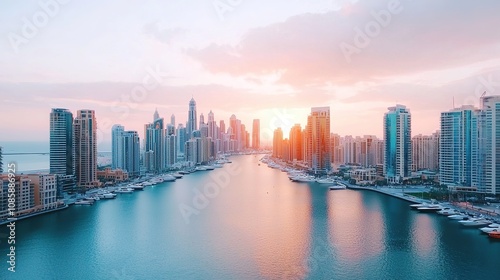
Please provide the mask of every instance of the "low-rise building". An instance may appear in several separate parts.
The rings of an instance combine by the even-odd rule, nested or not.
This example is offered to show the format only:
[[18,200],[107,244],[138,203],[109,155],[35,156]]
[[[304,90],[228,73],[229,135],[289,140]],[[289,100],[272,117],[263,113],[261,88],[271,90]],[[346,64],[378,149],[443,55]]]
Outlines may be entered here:
[[34,190],[34,194],[35,210],[39,211],[57,208],[58,204],[57,197],[57,176],[50,174],[35,174],[31,175],[27,175],[33,185]]
[[358,169],[354,169],[350,170],[350,178],[356,181],[354,182],[358,185],[368,185],[373,184],[376,182],[377,178],[377,173],[375,168],[362,168]]
[[108,167],[103,170],[98,170],[97,173],[97,179],[103,183],[110,182],[122,182],[128,180],[128,174],[127,172],[120,169],[118,169],[112,170],[112,169]]
[[35,204],[34,185],[29,178],[25,175],[18,175],[14,176],[14,192],[9,192],[9,184],[13,184],[9,181],[9,177],[6,173],[0,176],[0,220],[4,220],[12,216],[9,207],[9,194],[14,193],[15,200],[13,212],[14,216],[17,216],[30,213],[35,211]]

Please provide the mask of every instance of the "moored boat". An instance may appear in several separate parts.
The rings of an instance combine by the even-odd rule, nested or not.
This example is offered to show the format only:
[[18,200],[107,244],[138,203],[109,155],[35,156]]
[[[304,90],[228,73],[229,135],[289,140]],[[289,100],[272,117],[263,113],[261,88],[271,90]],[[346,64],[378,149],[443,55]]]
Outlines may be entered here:
[[468,218],[468,215],[467,215],[463,213],[458,213],[460,214],[456,214],[448,216],[448,218],[452,219],[453,220],[463,220]]
[[437,212],[438,214],[446,216],[450,216],[452,215],[459,214],[460,212],[456,210],[451,208],[446,207]]
[[317,179],[316,182],[320,184],[333,184],[336,182],[333,179],[329,178],[325,178],[321,179]]
[[481,218],[473,218],[471,219],[459,221],[460,224],[467,227],[479,227],[486,226],[492,223],[491,222],[491,221]]
[[441,210],[442,209],[440,205],[437,204],[433,205],[432,204],[427,206],[422,207],[418,207],[417,210],[421,212],[436,212]]
[[132,188],[126,187],[121,187],[116,190],[114,191],[117,193],[132,193],[134,190]]
[[137,185],[139,184],[131,185],[133,184],[129,185],[126,187],[131,188],[134,190],[144,190],[145,186],[143,185]]
[[479,229],[484,233],[488,234],[492,232],[500,232],[500,228],[491,227],[487,226],[489,227],[484,227]]
[[73,204],[78,205],[86,205],[90,206],[93,205],[93,202],[88,200],[79,200],[77,201]]
[[499,239],[500,239],[500,232],[490,232],[488,235],[490,238]]
[[341,190],[346,189],[346,186],[338,184],[339,185],[331,186],[330,185],[329,190]]

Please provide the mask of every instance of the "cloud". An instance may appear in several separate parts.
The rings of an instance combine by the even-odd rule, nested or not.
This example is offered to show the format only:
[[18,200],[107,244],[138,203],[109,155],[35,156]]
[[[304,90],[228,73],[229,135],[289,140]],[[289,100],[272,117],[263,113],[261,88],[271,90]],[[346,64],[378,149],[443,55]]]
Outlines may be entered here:
[[143,33],[150,36],[159,41],[165,44],[170,44],[177,40],[181,38],[185,35],[186,31],[185,29],[177,27],[161,29],[158,21],[154,21],[147,24],[143,28]]
[[460,2],[449,0],[440,2],[400,1],[400,13],[392,14],[388,25],[381,28],[378,35],[369,39],[369,45],[360,49],[360,53],[352,54],[350,64],[339,46],[343,43],[355,46],[356,27],[363,31],[370,22],[375,22],[375,14],[387,9],[389,1],[360,1],[339,11],[317,14],[306,14],[290,18],[284,22],[249,30],[237,45],[221,44],[213,44],[201,49],[187,49],[185,53],[201,63],[203,67],[214,73],[228,73],[234,76],[249,75],[258,75],[280,71],[284,73],[279,82],[299,86],[320,84],[331,82],[338,84],[352,84],[362,81],[377,81],[381,78],[404,74],[413,74],[423,71],[451,68],[500,57],[500,33],[492,31],[500,22],[497,12],[500,8],[500,2],[491,0],[483,1],[481,5],[471,2]]

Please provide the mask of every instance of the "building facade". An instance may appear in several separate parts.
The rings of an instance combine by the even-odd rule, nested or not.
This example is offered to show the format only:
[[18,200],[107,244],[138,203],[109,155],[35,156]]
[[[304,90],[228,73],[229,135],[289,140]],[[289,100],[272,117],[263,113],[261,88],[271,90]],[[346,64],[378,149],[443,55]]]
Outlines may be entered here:
[[51,110],[50,117],[50,171],[51,174],[66,175],[73,175],[75,171],[74,169],[73,132],[73,114],[67,109],[56,108]]
[[383,121],[384,121],[384,175],[389,183],[401,183],[406,178],[411,176],[412,155],[411,136],[411,115],[409,110],[403,105],[397,105],[394,107],[388,107],[389,112],[385,113]]
[[309,116],[306,129],[306,137],[307,141],[306,148],[308,165],[311,171],[315,173],[325,173],[331,170],[330,141],[330,107],[313,107]]
[[475,125],[478,113],[477,109],[471,106],[462,106],[464,107],[452,109],[451,111],[441,113],[440,126],[441,131],[440,140],[439,158],[440,184],[451,186],[471,186],[472,180],[472,163],[473,145]]
[[99,186],[97,178],[97,123],[94,110],[78,110],[77,116],[74,120],[74,161],[76,182],[81,191]]
[[252,148],[257,150],[260,149],[260,121],[259,119],[255,119],[253,120],[252,133]]
[[415,171],[425,170],[434,171],[439,171],[439,147],[440,135],[439,131],[429,135],[424,135],[420,134],[413,137],[412,140],[412,170]]

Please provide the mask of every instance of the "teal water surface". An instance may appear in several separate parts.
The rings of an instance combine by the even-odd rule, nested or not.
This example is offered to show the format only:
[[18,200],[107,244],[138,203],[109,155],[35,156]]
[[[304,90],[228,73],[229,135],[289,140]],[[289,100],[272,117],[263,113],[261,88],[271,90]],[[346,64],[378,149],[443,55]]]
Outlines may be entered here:
[[409,209],[409,203],[374,192],[349,190],[329,191],[328,187],[313,183],[292,183],[284,173],[258,164],[260,156],[232,156],[233,163],[212,171],[194,173],[176,181],[159,185],[131,194],[121,194],[114,200],[99,201],[93,206],[71,206],[69,209],[17,222],[16,233],[16,273],[8,273],[6,227],[2,226],[0,247],[3,258],[0,279],[434,279],[497,279],[500,275],[500,242],[493,242],[476,229],[462,229],[458,223],[434,214],[422,214]]

